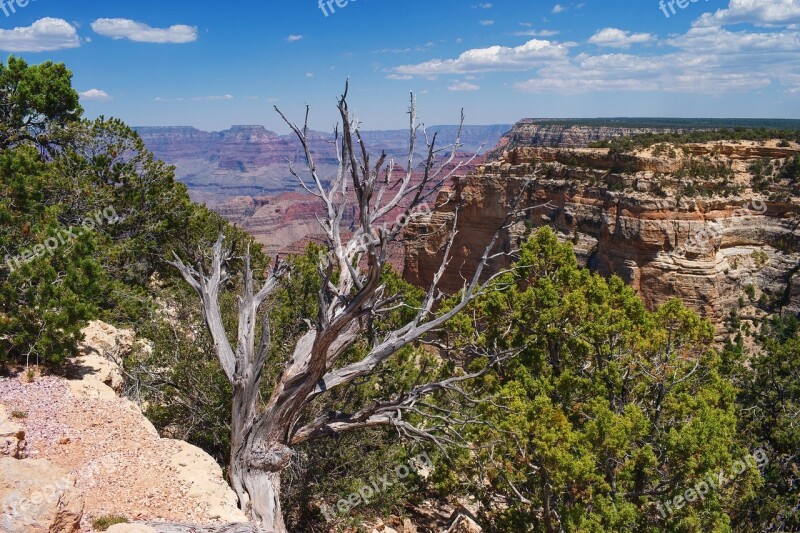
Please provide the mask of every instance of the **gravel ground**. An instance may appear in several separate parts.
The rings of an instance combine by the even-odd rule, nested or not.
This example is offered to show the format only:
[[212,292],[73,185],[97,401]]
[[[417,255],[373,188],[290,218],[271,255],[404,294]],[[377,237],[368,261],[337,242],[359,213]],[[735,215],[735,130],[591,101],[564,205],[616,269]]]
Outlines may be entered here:
[[25,426],[29,457],[48,460],[76,476],[78,489],[83,493],[86,503],[83,524],[85,532],[92,532],[91,519],[112,514],[124,516],[132,520],[163,521],[180,521],[204,524],[216,523],[204,506],[188,496],[189,486],[177,479],[175,470],[170,464],[170,458],[179,450],[175,442],[160,439],[138,409],[130,402],[121,398],[105,399],[74,396],[67,381],[56,377],[41,377],[28,384],[17,378],[0,378],[0,401],[9,411],[18,410],[27,412],[27,417],[16,421]]

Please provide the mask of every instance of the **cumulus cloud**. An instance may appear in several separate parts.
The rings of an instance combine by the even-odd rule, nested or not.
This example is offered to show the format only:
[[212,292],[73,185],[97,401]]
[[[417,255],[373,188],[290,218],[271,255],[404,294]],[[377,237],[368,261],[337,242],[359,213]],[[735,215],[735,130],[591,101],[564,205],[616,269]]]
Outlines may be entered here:
[[457,82],[449,86],[448,89],[450,91],[475,91],[480,89],[480,86],[465,81]]
[[657,91],[670,93],[715,94],[752,91],[768,87],[774,83],[791,84],[789,74],[776,63],[772,54],[729,53],[692,47],[661,55],[607,54],[598,55],[580,54],[566,61],[549,65],[538,70],[536,77],[514,84],[517,90],[528,92],[551,92],[580,93],[603,91]]
[[640,44],[649,42],[653,39],[653,35],[646,33],[633,33],[619,29],[613,28],[606,28],[597,32],[587,42],[600,46],[619,48],[628,48],[634,44]]
[[52,51],[80,47],[80,41],[75,27],[63,19],[46,17],[38,20],[28,27],[18,27],[11,29],[0,29],[0,50],[8,52],[37,52]]
[[566,7],[560,4],[557,4],[552,8],[551,13],[556,14],[562,13],[562,12],[566,11]]
[[[588,41],[594,45],[620,49],[615,53],[597,53],[576,48],[574,43],[549,40],[533,40],[519,47],[497,46],[468,50],[453,59],[436,59],[412,65],[403,65],[390,70],[389,78],[405,79],[420,76],[458,75],[460,79],[469,79],[468,74],[499,72],[525,72],[512,84],[516,90],[530,92],[583,93],[605,91],[630,91],[713,95],[769,89],[787,94],[800,94],[800,22],[794,19],[800,0],[730,0],[728,8],[699,18],[686,32],[662,38],[652,34],[634,33],[614,28],[607,28],[597,32]],[[650,47],[640,53],[626,52],[633,44],[657,43],[659,47]],[[725,26],[744,19],[761,28]],[[455,80],[451,86],[457,91],[465,82]],[[714,16],[718,24],[706,23]],[[530,23],[521,23],[524,27],[531,28]]]
[[106,91],[98,89],[91,89],[79,93],[80,97],[85,100],[96,101],[108,101],[112,99],[112,98]]
[[304,37],[303,35],[293,34],[289,35],[286,39],[286,41],[290,43],[302,40]]
[[743,23],[750,23],[765,26],[775,26],[796,24],[800,23],[800,0],[730,0],[729,7],[718,10],[713,14],[705,14],[698,20],[697,25],[729,25]]
[[93,31],[100,35],[117,40],[122,39],[127,39],[135,42],[181,44],[195,41],[199,35],[196,27],[184,25],[174,25],[167,28],[154,28],[146,24],[129,19],[119,18],[102,18],[94,21],[91,25]]
[[718,27],[693,27],[685,34],[671,38],[666,42],[672,46],[686,50],[699,50],[704,54],[713,53],[721,55],[730,54],[746,54],[750,61],[758,59],[774,62],[778,59],[777,54],[782,54],[788,52],[797,60],[800,49],[800,33],[795,31],[763,32],[740,31],[734,32]]
[[487,19],[483,20],[480,20],[479,23],[484,26],[489,26],[493,25],[495,21],[491,19]]
[[533,39],[523,45],[515,47],[494,46],[487,48],[467,50],[456,59],[441,60],[437,59],[414,65],[403,65],[395,68],[395,73],[403,75],[425,75],[452,74],[495,71],[526,70],[552,60],[566,57],[569,49],[566,45],[543,40]]

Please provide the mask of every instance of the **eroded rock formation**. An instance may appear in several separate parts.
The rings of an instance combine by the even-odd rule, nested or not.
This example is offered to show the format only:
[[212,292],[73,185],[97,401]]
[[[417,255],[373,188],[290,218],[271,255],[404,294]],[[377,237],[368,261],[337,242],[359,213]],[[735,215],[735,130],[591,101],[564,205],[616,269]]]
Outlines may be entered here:
[[[412,284],[429,284],[439,265],[457,204],[461,204],[453,258],[442,282],[443,289],[456,292],[475,267],[487,243],[507,214],[507,207],[523,185],[531,181],[521,207],[537,207],[526,214],[525,220],[504,233],[501,245],[510,251],[533,229],[546,225],[555,229],[563,240],[573,242],[580,262],[603,275],[617,274],[633,286],[651,308],[675,296],[721,325],[732,310],[743,308],[754,312],[767,308],[800,311],[800,289],[796,273],[800,265],[800,246],[797,162],[798,145],[780,148],[777,142],[714,143],[683,146],[664,145],[628,154],[612,154],[606,149],[519,148],[506,153],[498,160],[480,167],[476,173],[455,179],[451,189],[439,193],[442,209],[409,228],[406,250],[405,276]],[[502,268],[506,263],[494,263],[491,270]]]
[[523,147],[584,148],[593,143],[649,133],[661,134],[705,130],[733,129],[738,127],[753,128],[772,128],[795,129],[800,126],[799,121],[787,119],[762,120],[756,119],[685,119],[631,118],[581,119],[538,119],[528,118],[518,122],[502,137],[498,146],[486,156],[497,159],[505,151]]

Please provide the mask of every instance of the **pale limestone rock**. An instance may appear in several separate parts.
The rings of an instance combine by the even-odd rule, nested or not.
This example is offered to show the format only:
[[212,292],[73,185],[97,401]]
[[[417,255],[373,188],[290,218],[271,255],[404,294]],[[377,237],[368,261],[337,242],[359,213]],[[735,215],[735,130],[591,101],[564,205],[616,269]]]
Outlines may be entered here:
[[79,378],[85,381],[93,381],[101,383],[107,386],[115,392],[120,392],[124,384],[124,380],[120,368],[114,361],[105,358],[95,353],[90,353],[83,355],[79,355],[71,360],[72,370],[71,375]]
[[222,470],[218,464],[204,451],[183,441],[171,441],[179,445],[179,451],[171,459],[171,465],[176,469],[178,478],[190,487],[188,495],[193,498],[209,506],[208,512],[210,516],[215,517],[224,522],[246,522],[247,518],[237,505],[238,500],[236,495],[233,491],[224,481]]
[[98,387],[94,383],[100,383],[110,388],[114,393],[119,394],[122,390],[124,383],[122,372],[125,357],[130,354],[133,347],[137,346],[141,349],[146,349],[148,345],[142,341],[136,344],[134,332],[128,330],[120,329],[101,321],[93,321],[81,331],[85,339],[78,344],[78,353],[70,362],[70,372],[72,376],[84,382],[93,382],[86,385],[76,385],[72,388],[76,394],[97,398],[108,399],[108,392],[102,387]]
[[0,457],[10,457],[16,459],[21,459],[26,457],[26,448],[25,431],[22,425],[12,420],[9,416],[4,406],[0,403]]
[[83,329],[84,339],[79,345],[80,354],[83,355],[94,353],[105,359],[115,362],[119,367],[123,366],[124,359],[131,351],[135,342],[135,335],[133,331],[124,329],[119,329],[111,325],[101,321],[91,321],[87,327]]
[[46,460],[0,458],[0,518],[0,531],[9,532],[42,533],[72,533],[80,531],[80,522],[83,515],[84,501],[76,488],[74,477]]
[[92,379],[84,379],[80,380],[69,380],[69,386],[73,396],[104,400],[112,400],[117,398],[115,391],[103,383]]

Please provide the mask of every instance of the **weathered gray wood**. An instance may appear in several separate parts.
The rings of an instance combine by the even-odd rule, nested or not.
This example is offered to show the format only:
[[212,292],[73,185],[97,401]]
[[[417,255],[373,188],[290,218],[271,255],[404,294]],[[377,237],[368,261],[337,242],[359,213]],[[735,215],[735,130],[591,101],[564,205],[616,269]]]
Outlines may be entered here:
[[[237,344],[234,350],[228,341],[218,301],[220,288],[225,280],[224,265],[230,257],[220,236],[213,248],[210,274],[186,265],[177,255],[173,264],[199,295],[205,321],[213,339],[221,363],[233,389],[231,454],[229,480],[243,511],[265,530],[286,533],[280,503],[281,473],[290,463],[293,447],[310,440],[376,425],[390,425],[409,436],[430,439],[441,445],[430,428],[417,428],[407,422],[404,411],[421,412],[417,401],[440,390],[462,394],[459,384],[484,372],[418,386],[398,397],[389,398],[354,414],[329,413],[303,427],[298,423],[306,406],[334,388],[344,386],[372,372],[404,347],[430,334],[483,293],[498,274],[481,283],[484,268],[493,257],[494,245],[515,214],[516,205],[509,206],[509,216],[489,244],[473,277],[466,281],[459,301],[447,312],[437,316],[432,311],[442,296],[437,286],[449,261],[458,218],[453,221],[443,262],[413,321],[375,341],[369,353],[360,361],[337,368],[336,363],[365,330],[368,320],[377,321],[399,304],[396,295],[387,295],[381,281],[391,243],[396,241],[415,212],[466,163],[453,164],[460,137],[453,146],[440,148],[424,134],[427,150],[422,179],[416,179],[415,144],[420,132],[413,95],[410,107],[410,148],[403,172],[383,154],[373,166],[359,131],[359,123],[350,116],[346,87],[338,106],[342,122],[341,134],[336,128],[335,137],[339,167],[329,186],[317,171],[308,136],[308,109],[302,129],[292,123],[276,108],[302,144],[312,182],[308,185],[293,168],[289,169],[306,191],[320,199],[327,213],[320,223],[327,238],[327,254],[318,260],[322,286],[319,296],[319,315],[295,348],[269,399],[258,409],[259,391],[270,342],[268,313],[263,317],[258,350],[255,345],[259,309],[288,271],[278,262],[261,290],[255,294],[248,250],[244,258],[244,289],[239,298]],[[356,228],[342,228],[344,216],[356,207]],[[386,216],[399,210],[403,214],[393,223],[384,222]],[[489,357],[490,366],[501,362],[508,354]],[[449,148],[451,153],[441,161],[436,158]],[[439,428],[456,427],[448,421]],[[435,416],[440,422],[444,415],[439,411]]]

